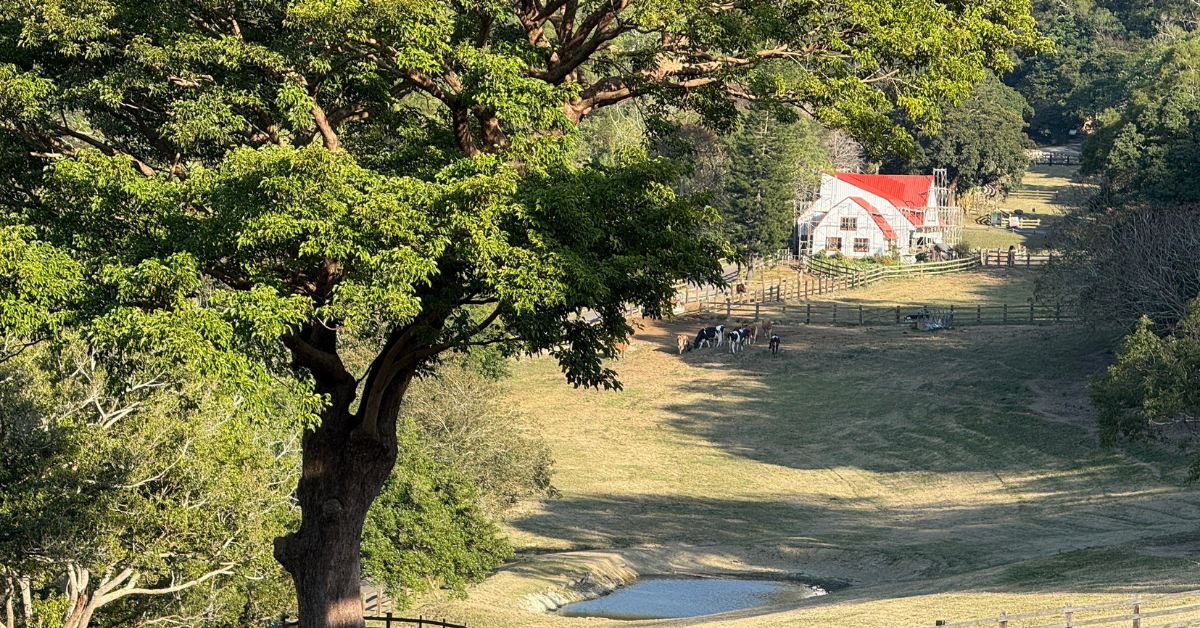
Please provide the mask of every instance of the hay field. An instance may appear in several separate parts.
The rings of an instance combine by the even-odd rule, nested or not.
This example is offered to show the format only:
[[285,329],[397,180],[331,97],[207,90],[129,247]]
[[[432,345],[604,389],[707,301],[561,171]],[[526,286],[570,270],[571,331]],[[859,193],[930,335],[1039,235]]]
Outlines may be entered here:
[[[415,612],[464,620],[484,628],[614,626],[625,622],[568,618],[527,610],[529,596],[583,580],[623,574],[796,574],[844,588],[821,598],[701,618],[643,623],[751,628],[915,626],[1037,608],[1127,597],[1130,593],[1200,588],[1200,492],[1184,485],[1185,455],[1151,449],[1120,453],[1099,448],[1085,389],[1085,376],[1104,368],[1111,336],[1093,330],[1049,327],[973,328],[933,333],[887,328],[778,327],[785,352],[773,360],[761,345],[736,356],[712,349],[676,356],[673,337],[702,323],[686,318],[664,323],[646,322],[624,358],[614,363],[625,386],[620,392],[571,389],[550,359],[518,362],[507,399],[541,425],[556,457],[557,498],[523,505],[505,527],[522,554],[463,600],[432,601]],[[898,286],[885,282],[861,292],[859,299],[893,300]],[[968,286],[944,287],[946,295],[970,291]],[[979,291],[1021,290],[1018,283]]]

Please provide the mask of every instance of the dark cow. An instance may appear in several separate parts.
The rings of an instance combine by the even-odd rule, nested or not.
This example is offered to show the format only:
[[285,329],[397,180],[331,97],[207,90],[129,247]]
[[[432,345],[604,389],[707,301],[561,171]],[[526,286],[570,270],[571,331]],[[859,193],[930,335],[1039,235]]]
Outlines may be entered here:
[[769,341],[769,348],[773,356],[777,356],[779,352],[780,348],[780,337],[775,334],[771,334]]
[[749,331],[745,328],[741,328],[741,329],[730,331],[727,339],[729,343],[730,353],[735,353],[744,349],[745,340],[749,337]]

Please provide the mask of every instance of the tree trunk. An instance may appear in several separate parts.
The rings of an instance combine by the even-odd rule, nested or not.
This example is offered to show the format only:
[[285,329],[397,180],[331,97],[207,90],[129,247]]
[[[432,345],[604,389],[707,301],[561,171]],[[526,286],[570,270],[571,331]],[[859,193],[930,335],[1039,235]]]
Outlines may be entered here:
[[[349,411],[356,394],[357,382],[353,379],[331,382],[317,378],[316,392],[328,395],[330,403],[322,414],[320,427],[306,433],[303,440],[303,468],[297,491],[302,517],[300,529],[275,540],[275,557],[292,576],[297,591],[299,621],[302,628],[363,628],[360,586],[360,549],[361,533],[367,510],[380,491],[394,464],[397,455],[396,420],[400,402],[413,373],[410,368],[386,378],[368,378],[359,412]],[[363,420],[371,411],[371,398],[378,394],[377,412],[371,420]]]
[[26,575],[18,577],[18,584],[20,588],[24,624],[26,628],[33,628],[32,599],[30,577]]

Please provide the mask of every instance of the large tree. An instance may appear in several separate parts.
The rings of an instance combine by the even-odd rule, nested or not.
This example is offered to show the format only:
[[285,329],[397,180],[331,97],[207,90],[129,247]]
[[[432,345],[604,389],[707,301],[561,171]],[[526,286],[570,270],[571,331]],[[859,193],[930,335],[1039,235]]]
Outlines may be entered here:
[[[916,120],[933,120],[940,102],[963,96],[988,68],[1006,69],[1012,48],[1041,48],[1026,2],[907,0],[678,2],[653,0],[514,0],[472,4],[438,1],[228,0],[33,0],[0,8],[0,164],[8,219],[33,226],[37,240],[78,261],[85,279],[70,299],[42,299],[38,285],[6,284],[0,319],[28,332],[45,330],[22,297],[63,307],[62,320],[128,349],[104,356],[115,364],[134,350],[184,362],[233,380],[292,369],[323,402],[319,417],[304,433],[302,474],[295,494],[303,513],[300,528],[276,540],[275,555],[296,581],[302,626],[359,626],[359,545],[364,516],[397,458],[396,412],[417,367],[442,352],[480,343],[499,343],[509,351],[550,349],[575,385],[616,386],[615,373],[601,362],[630,331],[624,315],[631,303],[653,317],[666,313],[676,280],[719,281],[719,258],[728,252],[712,233],[713,212],[670,191],[677,175],[668,163],[625,152],[610,164],[575,168],[565,158],[578,121],[599,108],[644,96],[662,111],[687,108],[718,124],[731,120],[734,98],[786,102],[876,144],[905,143],[884,113],[899,104]],[[361,371],[348,367],[342,351],[349,336],[374,344],[373,357]],[[586,310],[599,316],[593,325],[578,315]]]
[[747,278],[751,278],[760,260],[786,246],[795,214],[796,189],[803,186],[802,181],[814,181],[819,168],[826,166],[825,150],[812,125],[802,119],[784,123],[768,112],[752,111],[744,114],[740,130],[729,137],[725,146],[728,162],[722,192],[717,200],[725,232],[735,250],[747,264]]
[[1005,192],[1020,184],[1028,162],[1026,151],[1032,143],[1024,133],[1024,115],[1030,110],[1023,97],[994,76],[989,76],[972,90],[970,98],[944,111],[942,123],[936,133],[916,131],[915,157],[908,161],[893,159],[884,165],[885,170],[902,173],[929,174],[933,168],[946,168],[950,178],[961,191],[981,186],[993,186]]

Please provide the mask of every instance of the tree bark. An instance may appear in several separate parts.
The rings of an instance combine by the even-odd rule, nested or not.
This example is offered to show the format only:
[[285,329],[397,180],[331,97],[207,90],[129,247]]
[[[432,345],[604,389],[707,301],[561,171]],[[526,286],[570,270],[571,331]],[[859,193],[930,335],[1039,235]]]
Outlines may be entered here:
[[[383,381],[369,377],[359,412],[351,413],[350,408],[356,396],[357,381],[351,378],[340,381],[316,380],[316,392],[328,395],[330,403],[322,414],[320,426],[306,433],[303,440],[303,468],[297,491],[302,517],[300,529],[275,540],[275,557],[292,576],[297,591],[299,620],[301,628],[363,628],[360,586],[360,545],[362,528],[369,507],[380,491],[394,464],[397,454],[396,421],[400,402],[412,376],[413,368],[406,368]],[[369,430],[363,422],[364,410],[374,395],[380,396],[379,411]]]
[[30,577],[26,575],[18,576],[18,584],[20,588],[23,614],[25,628],[31,628],[33,627],[31,584]]

